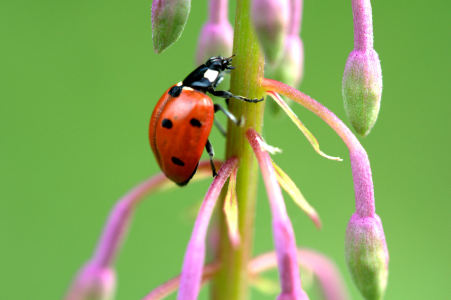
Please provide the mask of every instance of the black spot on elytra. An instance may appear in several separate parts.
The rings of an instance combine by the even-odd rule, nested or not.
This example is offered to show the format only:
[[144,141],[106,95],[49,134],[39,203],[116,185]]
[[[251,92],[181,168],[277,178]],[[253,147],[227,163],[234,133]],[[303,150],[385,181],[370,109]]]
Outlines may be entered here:
[[178,158],[173,156],[172,158],[171,156],[171,161],[175,164],[180,166],[184,166],[185,165],[183,161]]
[[195,127],[200,127],[202,126],[200,121],[198,119],[194,118],[193,117],[190,121],[190,124]]
[[173,126],[173,124],[171,120],[170,119],[166,119],[166,118],[162,120],[162,127],[169,129],[171,129]]

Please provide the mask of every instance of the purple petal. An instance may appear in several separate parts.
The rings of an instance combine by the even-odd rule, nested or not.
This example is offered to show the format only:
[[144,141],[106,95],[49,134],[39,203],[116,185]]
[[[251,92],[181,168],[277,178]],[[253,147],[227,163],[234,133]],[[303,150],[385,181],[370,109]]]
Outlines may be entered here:
[[298,251],[300,264],[313,271],[313,272],[318,279],[323,295],[326,300],[345,300],[350,299],[345,285],[337,267],[329,258],[324,255],[313,250],[302,249]]
[[225,182],[232,172],[236,167],[238,162],[238,158],[230,158],[222,165],[205,196],[204,200],[198,214],[185,256],[181,274],[180,287],[177,299],[180,300],[193,300],[197,299],[201,283],[205,254],[205,242],[208,225],[214,208],[220,193]]
[[[89,295],[98,291],[106,291],[113,289],[109,286],[114,284],[114,277],[113,266],[116,255],[122,244],[123,239],[127,232],[128,226],[136,206],[148,194],[168,185],[174,185],[161,173],[145,181],[133,189],[117,202],[113,208],[105,226],[92,259],[79,271],[69,289],[66,300],[87,299],[84,295]],[[210,161],[202,161],[199,165],[198,171],[195,178],[201,178],[206,173],[210,174]]]
[[267,152],[262,150],[262,139],[254,129],[248,129],[246,134],[250,144],[253,149],[259,163],[267,191],[271,209],[273,233],[278,262],[281,287],[281,293],[278,298],[279,300],[284,299],[295,299],[304,300],[309,298],[303,290],[302,291],[297,258],[297,251],[295,238],[291,222],[287,214],[281,191],[277,181],[275,171],[272,165],[270,156]]

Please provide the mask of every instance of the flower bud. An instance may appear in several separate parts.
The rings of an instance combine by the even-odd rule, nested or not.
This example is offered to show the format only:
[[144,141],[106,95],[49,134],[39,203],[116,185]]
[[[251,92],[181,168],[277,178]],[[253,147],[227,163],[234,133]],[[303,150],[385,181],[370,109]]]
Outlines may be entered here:
[[[289,35],[285,41],[284,53],[277,65],[273,66],[267,64],[265,71],[267,77],[279,81],[296,88],[302,80],[304,69],[304,53],[303,44],[299,36],[295,35]],[[273,101],[268,101],[271,110],[275,115],[280,111],[280,107]],[[284,99],[288,104],[292,103],[290,99]]]
[[342,84],[342,90],[345,110],[350,121],[355,130],[362,136],[367,136],[375,123],[379,112],[382,90],[382,78],[380,62],[377,53],[372,49],[367,50],[353,50],[349,56],[345,67]]
[[152,35],[155,52],[160,53],[176,41],[181,36],[188,18],[190,10],[190,0],[154,0],[152,4]]
[[282,56],[289,18],[289,2],[286,0],[254,0],[252,3],[252,18],[254,27],[267,61],[272,64],[276,63],[280,58]]
[[228,57],[232,55],[233,39],[233,31],[232,27],[228,21],[221,21],[220,23],[216,23],[208,21],[204,26],[199,37],[196,57],[196,61],[199,65],[205,62],[209,58],[215,56],[219,56]]
[[367,300],[378,300],[382,299],[387,284],[388,272],[388,262],[389,258],[383,228],[380,219],[377,215],[370,217],[362,217],[355,213],[349,222],[346,232],[346,239],[345,246],[347,263],[353,277],[354,281],[362,294]]

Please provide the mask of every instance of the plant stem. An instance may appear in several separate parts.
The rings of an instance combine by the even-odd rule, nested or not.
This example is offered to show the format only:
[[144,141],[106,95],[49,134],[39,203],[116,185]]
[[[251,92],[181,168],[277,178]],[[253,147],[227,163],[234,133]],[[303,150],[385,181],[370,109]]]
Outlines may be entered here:
[[[234,156],[239,157],[239,170],[237,176],[238,219],[241,242],[239,246],[233,247],[228,238],[226,221],[221,213],[220,220],[221,234],[218,257],[222,264],[219,272],[213,283],[212,290],[212,298],[220,300],[242,300],[247,298],[248,282],[247,266],[252,253],[257,183],[257,166],[254,156],[246,138],[245,133],[248,128],[252,128],[261,133],[264,108],[264,103],[248,103],[230,99],[229,110],[237,117],[242,116],[245,120],[244,126],[238,127],[229,121],[228,126],[226,153],[227,158]],[[250,15],[250,0],[237,0],[233,51],[234,57],[233,64],[236,69],[232,72],[231,81],[231,92],[249,98],[260,98],[264,95],[260,85],[260,80],[263,76],[264,64],[263,56],[260,51],[257,39],[253,31]]]
[[352,0],[352,4],[354,27],[354,49],[359,50],[368,50],[373,49],[373,34],[372,13],[371,4],[370,0]]

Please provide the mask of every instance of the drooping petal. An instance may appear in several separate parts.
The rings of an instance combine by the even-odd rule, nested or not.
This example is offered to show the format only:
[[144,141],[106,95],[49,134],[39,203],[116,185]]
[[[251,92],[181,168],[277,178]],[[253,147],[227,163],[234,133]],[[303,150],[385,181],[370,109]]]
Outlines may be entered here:
[[[306,249],[301,248],[297,250],[299,264],[313,273],[318,280],[323,294],[326,300],[348,300],[349,298],[348,292],[338,268],[336,266],[328,257],[314,250]],[[249,270],[250,274],[259,274],[268,270],[272,269],[277,262],[277,257],[275,252],[262,254],[254,258],[249,265]]]
[[298,118],[296,115],[280,96],[275,92],[271,91],[267,91],[267,94],[273,98],[276,102],[285,112],[301,131],[310,143],[316,152],[322,156],[328,159],[333,160],[342,161],[342,159],[338,157],[329,156],[321,151],[317,140],[314,136],[305,126]]
[[224,205],[223,210],[225,214],[226,224],[227,224],[229,237],[231,242],[234,247],[238,246],[240,242],[240,238],[238,226],[238,205],[236,191],[236,182],[237,170],[235,169],[232,173],[230,177],[229,182],[227,193],[224,200]]
[[[379,218],[375,213],[375,207],[374,190],[369,159],[365,150],[359,141],[346,125],[334,114],[318,102],[312,98],[295,89],[280,82],[268,79],[262,79],[262,85],[265,89],[278,92],[288,97],[302,105],[313,112],[326,122],[340,137],[349,149],[355,193],[355,212],[348,224],[346,244],[349,266],[359,282],[363,278],[361,274],[368,278],[373,277],[371,285],[357,283],[363,294],[367,295],[371,294],[373,295],[382,294],[385,289],[386,279],[388,272],[388,253],[382,223]],[[366,244],[367,239],[374,240]],[[368,263],[367,259],[372,259],[373,262]],[[365,291],[368,287],[371,291]],[[365,223],[371,223],[371,226]]]
[[278,184],[274,168],[273,168],[269,154],[261,149],[261,143],[262,139],[254,129],[247,129],[246,135],[259,163],[260,167],[267,191],[271,209],[273,233],[275,246],[278,260],[279,273],[281,285],[281,293],[277,299],[308,300],[307,294],[302,290],[297,259],[297,251],[295,238],[291,222],[287,214],[286,209],[280,188]]
[[222,165],[205,196],[204,200],[198,214],[187,249],[184,260],[182,269],[179,292],[177,298],[179,300],[195,300],[197,298],[201,284],[203,265],[204,267],[206,237],[208,225],[214,208],[220,193],[225,182],[232,172],[236,167],[238,162],[237,158],[230,158]]
[[[66,296],[65,300],[87,300],[89,295],[99,295],[98,299],[104,299],[99,296],[109,297],[114,293],[115,287],[115,277],[113,265],[118,251],[127,232],[128,226],[132,218],[135,207],[142,200],[150,193],[176,185],[167,179],[165,175],[161,173],[150,178],[134,188],[117,202],[110,214],[92,258],[82,267],[75,277]],[[193,180],[197,180],[211,176],[210,165],[210,161],[203,161],[199,163],[198,171]],[[215,165],[219,166],[220,162],[215,161]]]
[[294,201],[312,220],[315,224],[317,228],[321,228],[321,222],[319,216],[316,211],[308,202],[302,194],[299,189],[296,185],[286,173],[276,164],[272,161],[274,168],[276,173],[277,179],[280,185],[291,197]]

